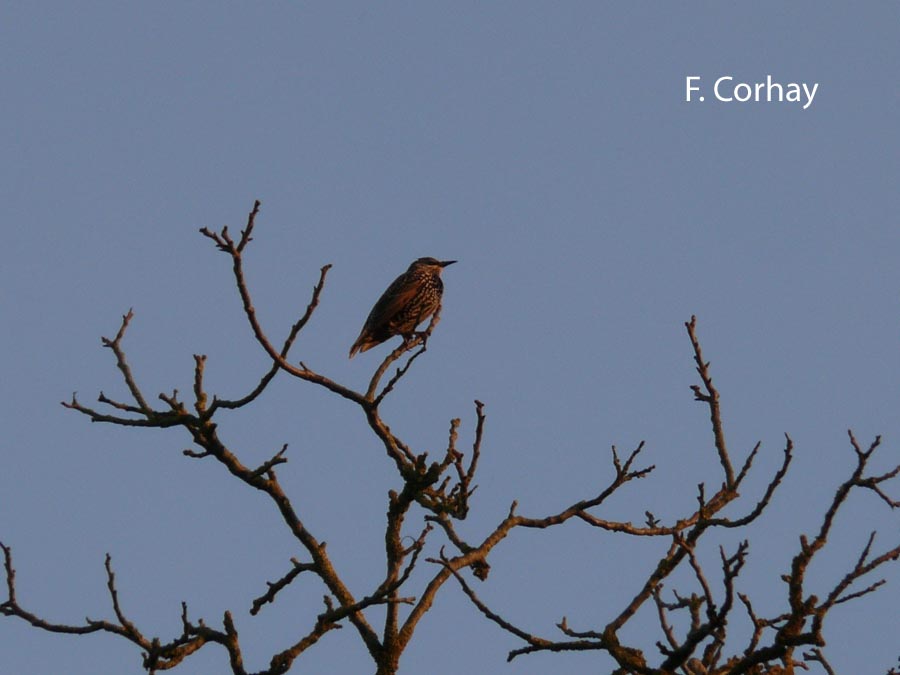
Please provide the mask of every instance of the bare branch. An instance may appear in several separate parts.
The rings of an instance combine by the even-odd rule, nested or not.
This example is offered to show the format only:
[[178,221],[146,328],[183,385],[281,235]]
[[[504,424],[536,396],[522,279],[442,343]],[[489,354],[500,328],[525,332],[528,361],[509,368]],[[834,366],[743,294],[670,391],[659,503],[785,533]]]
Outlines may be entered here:
[[287,463],[287,458],[283,456],[289,446],[286,442],[279,451],[271,458],[265,462],[256,469],[252,471],[252,476],[261,476],[270,472],[276,465]]
[[703,392],[697,384],[691,387],[694,392],[696,400],[704,402],[709,406],[710,416],[716,447],[725,476],[726,486],[731,487],[735,482],[734,472],[727,448],[722,423],[718,392],[714,386],[709,371],[709,363],[704,360],[699,341],[696,335],[696,317],[692,316],[690,321],[685,323],[694,352],[694,359],[704,387]]
[[[743,527],[756,519],[768,505],[776,490],[781,484],[787,473],[793,457],[793,442],[789,435],[785,434],[786,442],[782,464],[767,486],[765,493],[750,513],[743,517],[735,519],[709,519],[711,525],[733,528]],[[746,471],[742,470],[738,483],[741,481]],[[756,452],[758,444],[751,454],[751,458]],[[749,459],[744,468],[749,468]]]
[[[250,236],[243,236],[240,244],[236,246],[228,236],[226,227],[218,235],[207,228],[201,228],[200,232],[215,242],[218,248],[231,256],[233,273],[246,316],[257,341],[280,369],[295,377],[320,385],[339,395],[365,407],[367,400],[361,395],[315,372],[303,365],[296,367],[287,362],[287,355],[297,336],[307,323],[318,304],[320,295],[324,285],[325,277],[331,265],[326,265],[321,268],[319,281],[313,290],[313,294],[304,314],[292,325],[281,351],[276,350],[264,332],[256,316],[256,311],[243,273],[242,253],[246,245],[250,240]],[[258,212],[259,202],[256,203],[248,219],[248,225],[245,233],[252,230],[252,225]],[[237,402],[232,402],[232,407],[237,407]],[[226,404],[219,402],[220,408]],[[258,393],[250,395],[255,397]],[[267,383],[265,376],[263,380]]]
[[287,586],[298,576],[303,572],[308,571],[315,571],[315,565],[311,563],[301,563],[293,557],[291,561],[293,568],[281,578],[274,582],[267,582],[268,589],[265,594],[257,598],[253,601],[250,613],[252,615],[257,615],[265,604],[274,602],[276,596],[278,592]]
[[827,660],[819,647],[813,649],[804,653],[803,656],[807,661],[813,662],[817,662],[821,665],[828,675],[836,675],[835,671]]
[[494,612],[489,609],[480,599],[474,591],[457,571],[448,566],[446,559],[443,559],[437,562],[446,566],[460,585],[462,589],[476,607],[487,618],[498,625],[506,631],[518,637],[530,645],[536,647],[549,647],[553,642],[532,635],[510,623]]
[[203,387],[203,375],[207,357],[203,355],[194,354],[195,366],[194,383],[195,409],[198,415],[202,417],[206,411],[207,397]]
[[101,338],[103,345],[109,348],[114,352],[118,367],[122,374],[126,384],[141,411],[148,416],[150,415],[150,408],[144,399],[142,394],[134,379],[133,375],[126,359],[124,352],[121,348],[121,343],[130,322],[133,317],[133,312],[130,308],[128,313],[123,316],[121,325],[114,339],[111,340],[105,337]]

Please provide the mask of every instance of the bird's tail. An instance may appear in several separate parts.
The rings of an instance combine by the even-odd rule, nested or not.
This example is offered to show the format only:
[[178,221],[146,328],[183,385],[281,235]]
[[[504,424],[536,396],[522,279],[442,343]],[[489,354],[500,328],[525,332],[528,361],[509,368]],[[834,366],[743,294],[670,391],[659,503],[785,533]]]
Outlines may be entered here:
[[372,341],[368,335],[363,331],[351,347],[349,353],[349,358],[353,358],[357,353],[366,351],[375,346],[377,342]]

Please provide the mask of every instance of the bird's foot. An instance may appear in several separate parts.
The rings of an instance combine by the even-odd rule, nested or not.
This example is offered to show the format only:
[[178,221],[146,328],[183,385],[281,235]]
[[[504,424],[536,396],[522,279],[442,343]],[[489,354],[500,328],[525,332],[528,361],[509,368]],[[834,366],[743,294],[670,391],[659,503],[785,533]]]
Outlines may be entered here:
[[424,346],[426,343],[429,336],[428,331],[423,331],[419,332],[413,332],[404,336],[403,337],[403,347],[409,347],[411,343],[417,342]]

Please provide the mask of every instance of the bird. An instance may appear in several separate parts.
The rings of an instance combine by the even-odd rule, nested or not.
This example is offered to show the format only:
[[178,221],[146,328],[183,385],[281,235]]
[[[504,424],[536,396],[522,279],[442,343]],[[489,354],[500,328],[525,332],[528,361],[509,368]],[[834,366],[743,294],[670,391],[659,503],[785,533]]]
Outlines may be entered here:
[[394,280],[377,301],[368,316],[358,337],[350,349],[349,359],[359,352],[364,352],[397,335],[402,335],[405,341],[410,338],[418,325],[434,314],[440,306],[443,290],[441,273],[445,267],[454,264],[457,260],[448,260],[442,261],[432,257],[422,257],[412,262],[406,271]]

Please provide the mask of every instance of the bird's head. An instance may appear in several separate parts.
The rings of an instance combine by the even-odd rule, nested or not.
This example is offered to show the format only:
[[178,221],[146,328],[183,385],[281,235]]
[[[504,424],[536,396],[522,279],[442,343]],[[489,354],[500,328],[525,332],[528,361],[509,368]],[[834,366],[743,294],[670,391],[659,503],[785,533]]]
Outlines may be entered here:
[[423,257],[414,261],[410,266],[408,271],[419,270],[428,270],[440,273],[443,268],[457,262],[456,260],[452,260],[442,261],[432,257]]

